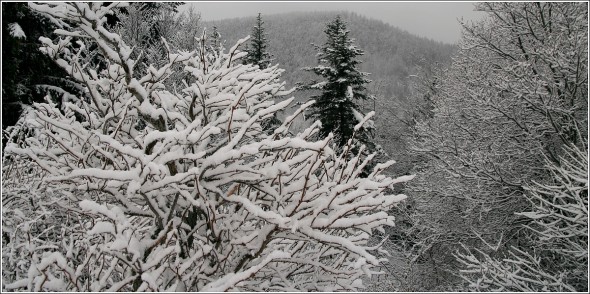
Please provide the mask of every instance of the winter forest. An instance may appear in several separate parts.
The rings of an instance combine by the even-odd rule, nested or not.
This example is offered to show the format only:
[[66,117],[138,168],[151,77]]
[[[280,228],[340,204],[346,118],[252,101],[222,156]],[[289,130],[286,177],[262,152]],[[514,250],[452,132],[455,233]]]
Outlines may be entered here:
[[2,291],[129,292],[133,291],[212,292],[375,291],[398,292],[588,292],[588,2],[474,2],[472,8],[486,14],[480,21],[461,21],[461,39],[454,45],[419,37],[378,20],[345,11],[294,13],[205,21],[197,3],[185,10],[182,2],[2,2]]

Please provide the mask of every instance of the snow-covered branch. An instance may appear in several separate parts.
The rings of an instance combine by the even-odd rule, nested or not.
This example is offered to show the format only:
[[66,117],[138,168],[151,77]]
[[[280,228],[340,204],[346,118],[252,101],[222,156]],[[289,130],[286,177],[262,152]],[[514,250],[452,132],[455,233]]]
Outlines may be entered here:
[[[19,208],[7,206],[2,215],[11,238],[2,256],[12,274],[5,276],[5,289],[77,291],[178,291],[221,290],[262,291],[304,290],[355,290],[362,286],[359,278],[381,262],[366,244],[372,232],[394,224],[387,211],[406,197],[402,195],[385,195],[394,184],[410,180],[408,176],[396,179],[379,174],[388,163],[365,178],[358,177],[364,162],[352,154],[344,155],[334,151],[332,137],[310,141],[319,128],[318,123],[290,138],[288,130],[295,116],[289,118],[269,136],[263,130],[261,122],[291,103],[292,99],[282,100],[292,92],[279,81],[282,70],[275,65],[264,69],[238,62],[244,55],[236,44],[228,53],[212,54],[204,39],[195,51],[170,53],[161,67],[150,65],[144,75],[136,71],[130,48],[121,37],[102,26],[108,9],[92,2],[30,4],[33,8],[72,24],[72,29],[59,31],[64,37],[57,41],[43,39],[43,50],[85,86],[87,95],[62,104],[62,110],[50,102],[37,105],[23,123],[38,134],[20,145],[11,144],[4,150],[14,162],[30,161],[39,167],[42,178],[36,180],[43,189],[32,189],[38,202]],[[87,60],[90,42],[98,45],[103,61],[98,67]],[[176,70],[182,70],[185,77],[173,85],[179,92],[167,89],[168,79]],[[27,196],[10,192],[19,204],[26,203]],[[44,221],[51,227],[50,234],[40,226]],[[31,221],[17,222],[28,217]]]

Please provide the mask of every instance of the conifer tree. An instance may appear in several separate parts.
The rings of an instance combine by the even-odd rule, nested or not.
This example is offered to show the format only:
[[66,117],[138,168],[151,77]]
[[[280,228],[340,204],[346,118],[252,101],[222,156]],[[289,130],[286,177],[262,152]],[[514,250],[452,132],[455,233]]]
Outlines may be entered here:
[[2,9],[2,128],[3,132],[2,143],[2,151],[8,140],[6,136],[7,127],[14,126],[25,108],[34,103],[44,102],[46,94],[51,93],[55,103],[61,104],[62,99],[66,99],[72,94],[83,95],[78,91],[79,86],[71,79],[63,69],[58,66],[49,58],[38,50],[40,36],[56,37],[51,33],[55,26],[49,19],[31,10],[27,3],[14,2],[10,3],[2,2]]
[[[249,64],[258,65],[260,69],[265,69],[269,67],[271,60],[271,56],[267,50],[267,41],[263,26],[264,22],[262,20],[260,12],[256,19],[256,24],[253,28],[249,46],[245,51],[249,54],[244,59],[243,64]],[[263,121],[262,126],[265,131],[270,134],[282,123],[275,114]]]
[[356,58],[365,52],[354,45],[354,39],[351,39],[345,23],[338,15],[332,22],[328,23],[325,30],[327,41],[322,47],[315,45],[319,52],[318,57],[319,65],[312,68],[305,68],[305,70],[311,71],[325,79],[319,82],[315,81],[310,85],[303,88],[321,90],[320,94],[310,96],[316,102],[312,107],[307,119],[320,120],[322,125],[319,135],[325,138],[330,132],[334,133],[337,145],[341,147],[347,144],[348,140],[354,135],[371,151],[375,149],[370,130],[373,126],[370,122],[367,127],[357,130],[355,135],[355,127],[364,116],[357,101],[371,99],[366,93],[365,85],[371,81],[365,77],[369,74],[356,69],[360,61]]
[[244,60],[244,64],[251,64],[258,65],[260,69],[264,69],[268,67],[270,63],[271,56],[267,50],[267,41],[263,26],[264,22],[262,20],[260,12],[256,19],[256,24],[253,28],[252,33],[250,44],[246,51],[248,54]]
[[210,43],[213,48],[217,48],[221,43],[221,36],[216,26],[213,26],[213,30],[210,37]]
[[209,38],[211,47],[216,54],[219,54],[222,49],[221,35],[218,30],[216,26],[213,26],[213,30]]

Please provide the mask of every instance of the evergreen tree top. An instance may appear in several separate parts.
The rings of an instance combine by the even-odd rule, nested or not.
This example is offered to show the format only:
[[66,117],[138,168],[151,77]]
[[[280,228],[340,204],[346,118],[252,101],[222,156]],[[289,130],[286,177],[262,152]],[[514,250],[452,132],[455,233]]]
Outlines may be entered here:
[[354,45],[355,39],[349,37],[349,31],[346,27],[346,23],[342,20],[339,14],[332,22],[328,23],[324,31],[328,38],[326,42],[323,46],[316,46],[320,52],[318,55],[320,63],[326,63],[333,64],[336,68],[341,66],[351,69],[361,62],[354,57],[364,55],[364,51]]
[[[352,86],[355,91],[354,98],[363,100],[366,99],[364,84],[372,82],[365,78],[370,73],[360,72],[356,67],[362,62],[356,57],[364,55],[364,51],[359,48],[354,44],[355,40],[349,37],[349,31],[346,27],[346,24],[339,15],[335,19],[327,24],[324,31],[327,36],[327,40],[322,46],[314,45],[320,53],[317,54],[319,65],[312,68],[304,68],[307,70],[312,71],[318,75],[326,78],[328,83],[324,82],[313,84],[310,88],[325,89],[332,83],[334,83]],[[338,89],[338,96],[344,97],[346,93],[346,87]]]
[[264,26],[263,28],[264,21],[262,21],[261,13],[259,13],[256,19],[256,23],[252,30],[252,35],[250,40],[250,44],[246,51],[248,54],[247,58],[244,59],[244,63],[249,64],[253,64],[257,65],[262,69],[267,68],[270,63],[271,55],[267,51],[267,41]]
[[255,29],[256,27],[258,28],[262,28],[262,26],[264,23],[264,22],[261,17],[261,13],[258,13],[257,18],[257,26],[256,24]]

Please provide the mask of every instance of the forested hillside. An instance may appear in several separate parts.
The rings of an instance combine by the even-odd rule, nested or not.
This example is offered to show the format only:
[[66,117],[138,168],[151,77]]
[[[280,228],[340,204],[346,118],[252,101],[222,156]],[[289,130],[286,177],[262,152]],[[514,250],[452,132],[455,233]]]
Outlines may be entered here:
[[[271,15],[262,15],[268,36],[269,46],[268,50],[273,55],[275,63],[279,63],[286,71],[284,80],[293,83],[314,77],[300,70],[303,66],[312,66],[317,63],[316,56],[317,51],[311,44],[322,44],[325,40],[324,28],[327,22],[331,20],[339,13],[347,24],[351,37],[356,39],[356,44],[366,52],[360,70],[372,73],[371,77],[375,83],[384,83],[380,94],[384,97],[398,97],[407,96],[409,92],[407,80],[411,74],[416,72],[416,65],[423,63],[423,58],[430,63],[439,62],[448,62],[451,55],[455,50],[455,46],[416,36],[378,20],[372,19],[350,12],[321,12],[291,13]],[[233,44],[239,39],[251,34],[251,30],[255,22],[254,17],[205,22],[201,25],[211,30],[215,25],[227,44]]]
[[[398,151],[402,149],[399,137],[408,130],[405,124],[400,121],[417,102],[410,97],[417,97],[411,94],[412,89],[411,85],[420,77],[414,77],[430,70],[436,63],[449,64],[452,55],[456,50],[456,46],[435,41],[414,35],[378,20],[372,19],[350,12],[336,12],[292,13],[269,15],[262,15],[269,44],[268,50],[273,56],[273,62],[286,70],[283,78],[290,86],[300,82],[307,82],[316,78],[313,74],[302,70],[303,67],[317,65],[316,50],[312,44],[321,45],[325,40],[324,28],[327,23],[339,14],[348,25],[350,36],[356,40],[356,45],[366,52],[361,58],[360,70],[371,73],[369,78],[374,81],[367,86],[371,94],[377,96],[377,102],[364,102],[365,112],[375,110],[376,143],[381,145],[387,153],[400,162],[398,168],[407,169],[406,158],[399,158]],[[201,25],[211,31],[215,25],[227,48],[239,39],[250,34],[255,23],[255,17],[248,17],[205,22]],[[303,102],[312,94],[306,91],[297,93],[296,98]]]

